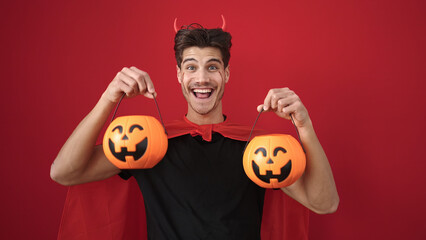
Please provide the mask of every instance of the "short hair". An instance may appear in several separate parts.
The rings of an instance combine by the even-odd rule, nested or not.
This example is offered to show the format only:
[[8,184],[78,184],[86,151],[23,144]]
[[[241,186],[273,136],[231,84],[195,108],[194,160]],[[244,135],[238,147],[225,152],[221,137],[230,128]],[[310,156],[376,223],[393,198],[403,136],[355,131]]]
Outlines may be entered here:
[[176,61],[179,68],[181,67],[182,60],[183,56],[183,52],[186,48],[195,46],[200,48],[209,47],[214,47],[219,49],[222,55],[222,59],[225,68],[228,66],[230,58],[230,49],[232,45],[231,41],[232,37],[230,33],[224,31],[220,28],[211,29],[207,29],[196,23],[187,26],[183,26],[176,34],[175,39],[175,43],[174,48]]

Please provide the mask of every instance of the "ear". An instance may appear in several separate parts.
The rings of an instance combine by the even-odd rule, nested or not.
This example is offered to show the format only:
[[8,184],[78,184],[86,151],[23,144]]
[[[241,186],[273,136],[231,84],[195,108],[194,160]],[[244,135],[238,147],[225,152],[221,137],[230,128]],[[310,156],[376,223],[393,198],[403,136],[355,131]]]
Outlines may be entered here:
[[225,69],[225,83],[227,83],[229,79],[230,75],[230,66],[228,63],[228,65]]
[[177,64],[176,66],[177,78],[179,83],[182,83],[181,74],[181,70]]

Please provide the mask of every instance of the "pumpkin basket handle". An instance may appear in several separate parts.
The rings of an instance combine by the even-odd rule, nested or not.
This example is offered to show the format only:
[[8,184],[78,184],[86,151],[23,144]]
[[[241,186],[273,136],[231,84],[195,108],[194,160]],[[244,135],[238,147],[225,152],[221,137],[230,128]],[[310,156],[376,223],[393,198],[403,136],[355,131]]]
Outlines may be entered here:
[[[165,127],[160,110],[157,102],[156,99],[155,95],[151,93],[153,97],[160,119],[161,123],[164,129],[166,135],[168,135],[168,134]],[[117,104],[112,117],[110,124],[115,118],[115,116],[117,112],[119,106],[121,102],[126,94],[124,93],[123,93],[120,99]]]
[[[244,148],[244,149],[243,153],[247,147],[248,143],[249,145],[250,139],[256,124],[262,112],[264,111],[263,109],[263,107],[257,116],[257,117],[250,132],[249,137]],[[301,146],[304,153],[306,154],[306,151],[301,140],[299,132],[297,127],[295,123],[293,118],[293,114],[290,114],[290,117],[294,126],[296,130],[297,135]]]

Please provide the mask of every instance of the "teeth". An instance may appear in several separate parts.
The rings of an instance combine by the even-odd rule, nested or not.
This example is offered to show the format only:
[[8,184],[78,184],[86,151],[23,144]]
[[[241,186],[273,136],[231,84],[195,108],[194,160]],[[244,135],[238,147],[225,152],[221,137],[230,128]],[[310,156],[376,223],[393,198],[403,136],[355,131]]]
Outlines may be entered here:
[[209,89],[194,89],[193,92],[198,93],[209,93],[213,90]]

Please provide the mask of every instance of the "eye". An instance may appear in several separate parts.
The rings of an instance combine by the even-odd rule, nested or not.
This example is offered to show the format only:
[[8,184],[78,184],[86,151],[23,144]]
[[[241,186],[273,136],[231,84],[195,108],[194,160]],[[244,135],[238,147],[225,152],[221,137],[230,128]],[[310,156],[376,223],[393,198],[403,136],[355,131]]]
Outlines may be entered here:
[[284,153],[288,152],[286,151],[287,150],[281,147],[278,147],[274,149],[273,157],[274,155],[274,157],[277,156],[278,152],[281,151]]
[[195,66],[190,65],[186,67],[186,69],[191,71],[195,70]]
[[117,127],[113,128],[112,132],[113,132],[118,129],[119,133],[122,133],[123,131],[123,127],[119,125],[120,126],[115,126]]
[[142,129],[144,128],[139,125],[132,125],[129,130],[129,131],[131,134],[134,130],[136,128],[140,130],[144,130]]
[[265,148],[261,147],[259,148],[255,151],[255,154],[258,154],[259,151],[263,153],[262,154],[265,158],[267,154],[267,153]]
[[213,65],[212,65],[208,67],[208,70],[213,71],[213,70],[217,70],[219,68],[217,66]]

